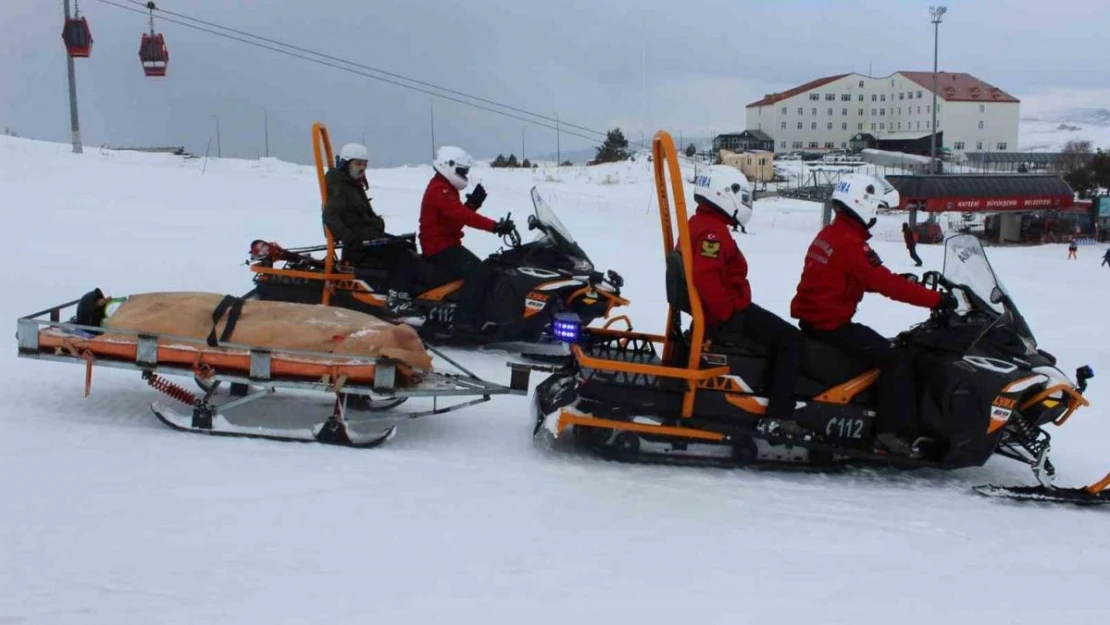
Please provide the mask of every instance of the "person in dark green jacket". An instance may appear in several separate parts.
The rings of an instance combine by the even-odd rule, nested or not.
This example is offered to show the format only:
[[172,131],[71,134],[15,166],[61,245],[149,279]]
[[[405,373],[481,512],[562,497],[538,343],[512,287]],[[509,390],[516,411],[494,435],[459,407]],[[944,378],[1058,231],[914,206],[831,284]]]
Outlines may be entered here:
[[341,260],[356,266],[367,261],[373,256],[384,260],[390,265],[387,307],[390,313],[399,316],[413,315],[415,311],[411,301],[411,276],[410,265],[403,256],[416,254],[400,240],[372,246],[366,244],[372,241],[383,242],[387,237],[384,219],[375,212],[366,193],[368,186],[365,176],[368,160],[368,149],[361,144],[350,143],[342,146],[335,166],[325,174],[327,197],[323,212],[323,221],[336,243],[342,245]]
[[373,209],[366,193],[367,184],[365,173],[368,162],[368,151],[364,146],[354,143],[343,146],[335,167],[331,168],[325,175],[327,198],[323,214],[324,223],[337,243],[342,243],[344,261],[356,264],[364,257],[362,246],[363,242],[385,237],[385,221]]

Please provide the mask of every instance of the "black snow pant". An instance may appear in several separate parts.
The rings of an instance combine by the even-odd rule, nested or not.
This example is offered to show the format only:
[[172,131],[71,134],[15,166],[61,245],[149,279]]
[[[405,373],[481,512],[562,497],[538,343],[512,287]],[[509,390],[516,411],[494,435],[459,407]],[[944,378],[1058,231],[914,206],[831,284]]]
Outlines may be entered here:
[[411,295],[446,281],[438,276],[438,271],[429,263],[420,257],[406,241],[397,239],[380,239],[372,242],[366,242],[357,251],[344,249],[344,260],[356,266],[367,264],[372,258],[385,264],[389,273],[386,286],[388,290]]
[[432,256],[425,257],[425,261],[432,265],[445,281],[463,279],[464,282],[459,292],[453,319],[454,324],[480,326],[484,299],[487,287],[493,273],[491,269],[469,250],[460,245],[446,249]]
[[796,327],[774,314],[754,304],[750,304],[745,310],[736,312],[728,319],[710,330],[711,334],[723,338],[730,336],[740,336],[765,347],[772,357],[772,380],[768,395],[767,417],[775,419],[789,419],[795,410],[794,392],[801,364],[803,345],[803,335]]
[[1105,256],[1101,265],[1106,266],[1104,265],[1110,264],[1110,256]]
[[806,336],[827,343],[867,366],[881,368],[881,374],[878,380],[878,390],[879,396],[877,413],[876,434],[891,433],[907,436],[911,433],[914,397],[912,379],[912,358],[909,353],[892,345],[890,341],[868,326],[853,322],[849,322],[832,330],[819,330],[802,321],[800,325]]
[[918,255],[916,251],[916,246],[907,246],[907,249],[911,258],[915,263],[919,267],[923,265],[922,261]]

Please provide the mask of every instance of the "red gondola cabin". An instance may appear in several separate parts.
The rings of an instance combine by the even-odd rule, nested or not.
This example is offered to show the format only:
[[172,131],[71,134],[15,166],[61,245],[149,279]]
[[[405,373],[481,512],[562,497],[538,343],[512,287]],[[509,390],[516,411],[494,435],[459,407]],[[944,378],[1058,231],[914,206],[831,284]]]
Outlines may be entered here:
[[162,34],[158,33],[142,34],[139,56],[146,76],[151,77],[160,77],[165,76],[169,57],[168,51]]
[[90,56],[93,41],[89,27],[86,18],[82,17],[67,18],[63,27],[62,38],[69,55],[74,58],[86,58]]

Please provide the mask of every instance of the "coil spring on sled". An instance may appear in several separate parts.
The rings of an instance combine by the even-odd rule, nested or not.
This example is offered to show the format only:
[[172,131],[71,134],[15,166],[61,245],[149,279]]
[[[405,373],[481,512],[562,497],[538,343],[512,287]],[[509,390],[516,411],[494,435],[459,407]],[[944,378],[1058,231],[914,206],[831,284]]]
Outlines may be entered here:
[[195,406],[198,402],[196,395],[179,385],[155,374],[151,373],[147,379],[148,385],[168,396],[183,403]]
[[[1017,413],[1007,423],[1007,436],[1001,441],[999,450],[1001,454],[1020,461],[1027,462],[1038,457],[1050,444],[1050,434],[1030,423],[1024,415]],[[1032,458],[1026,458],[1014,451],[1015,448],[1025,451]]]

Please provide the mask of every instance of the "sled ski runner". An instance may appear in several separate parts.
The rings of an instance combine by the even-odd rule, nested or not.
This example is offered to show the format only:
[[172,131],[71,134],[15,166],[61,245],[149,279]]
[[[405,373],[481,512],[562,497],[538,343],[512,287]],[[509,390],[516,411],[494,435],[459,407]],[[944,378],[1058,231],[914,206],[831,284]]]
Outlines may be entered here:
[[770,355],[758,344],[707,330],[691,271],[691,246],[681,177],[671,137],[661,130],[653,139],[653,157],[667,271],[666,289],[669,307],[663,335],[608,328],[585,328],[572,348],[572,362],[547,368],[552,374],[537,386],[532,402],[535,439],[552,447],[564,436],[580,447],[612,460],[761,468],[803,467],[824,468],[863,465],[949,470],[981,466],[997,454],[1031,466],[1037,486],[975,486],[977,494],[1027,501],[1092,504],[1110,503],[1110,476],[1081,489],[1055,486],[1055,469],[1049,459],[1050,437],[1045,427],[1062,425],[1080,408],[1090,404],[1083,394],[1093,373],[1088,366],[1077,368],[1074,384],[1056,365],[1056,358],[1038,347],[1028,325],[995,275],[978,240],[965,234],[947,240],[944,272],[928,271],[920,280],[928,288],[948,290],[960,304],[955,312],[935,311],[929,319],[891,339],[914,355],[916,437],[910,455],[889,454],[875,443],[875,383],[881,372],[860,365],[829,345],[805,338],[801,374],[794,392],[796,409],[788,421],[765,419]]
[[[78,364],[85,367],[85,396],[90,394],[93,368],[102,367],[138,371],[147,384],[185,407],[177,410],[162,402],[151,403],[151,410],[162,423],[178,431],[282,441],[314,442],[359,448],[376,447],[392,437],[401,421],[450,412],[489,401],[495,395],[526,395],[529,371],[514,369],[508,386],[484,380],[429,346],[424,348],[448,362],[457,372],[415,372],[403,362],[390,357],[321,352],[220,342],[217,346],[195,338],[63,322],[67,310],[76,308],[81,300],[75,300],[17,319],[18,358]],[[279,389],[322,393],[334,397],[333,410],[313,426],[297,428],[240,425],[225,418],[231,411],[272,395]],[[392,409],[409,399],[430,398],[433,406],[424,410],[404,412]],[[194,393],[169,380],[169,375],[196,379],[204,393]],[[244,389],[229,395],[217,393],[224,383]],[[354,418],[348,413],[367,411]]]

